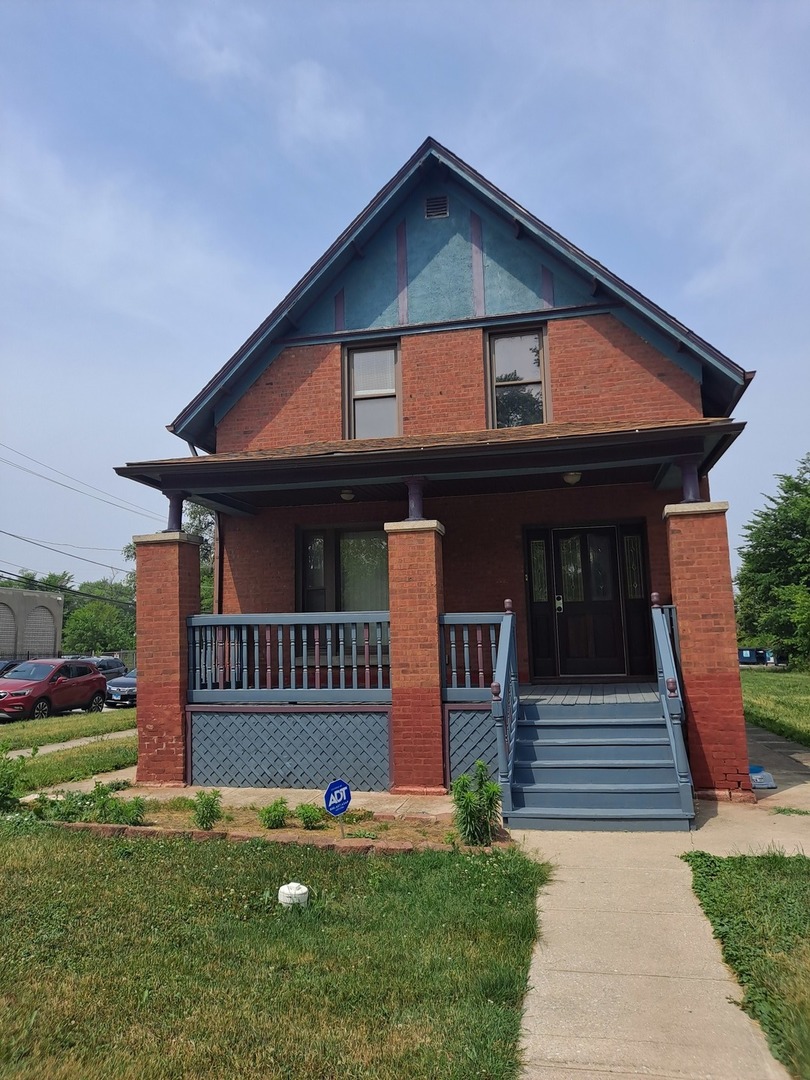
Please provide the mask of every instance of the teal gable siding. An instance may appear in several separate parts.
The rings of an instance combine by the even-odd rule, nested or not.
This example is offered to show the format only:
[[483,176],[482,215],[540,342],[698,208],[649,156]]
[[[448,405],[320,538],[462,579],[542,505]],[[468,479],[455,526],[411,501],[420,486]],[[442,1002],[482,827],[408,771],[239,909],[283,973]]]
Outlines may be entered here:
[[[404,219],[406,223],[408,275],[408,323],[431,323],[470,318],[474,315],[469,203],[462,197],[456,185],[444,183],[417,189],[404,208]],[[425,196],[448,194],[449,217],[425,220]]]

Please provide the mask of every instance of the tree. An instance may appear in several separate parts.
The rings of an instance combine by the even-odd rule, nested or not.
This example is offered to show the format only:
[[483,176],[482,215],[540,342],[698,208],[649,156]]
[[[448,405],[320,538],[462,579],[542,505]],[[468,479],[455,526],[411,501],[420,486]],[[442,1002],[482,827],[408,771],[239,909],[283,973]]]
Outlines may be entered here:
[[[104,579],[97,581],[82,583],[79,589],[86,596],[77,598],[78,604],[65,618],[63,627],[62,648],[64,652],[94,654],[135,648],[135,632],[134,588],[130,581],[119,582]],[[91,593],[97,600],[87,598]]]
[[[213,564],[215,519],[213,512],[207,508],[187,501],[184,505],[183,520],[183,530],[188,533],[202,537],[202,543],[200,547],[200,586],[201,594],[200,613],[209,613],[213,611]],[[135,562],[135,547],[133,542],[123,548],[123,557],[130,562]],[[133,571],[129,576],[134,588],[135,575]]]
[[778,475],[778,494],[766,497],[766,507],[756,512],[744,530],[746,542],[740,550],[742,562],[737,578],[737,606],[740,641],[744,644],[767,646],[787,655],[791,662],[810,664],[810,453],[801,458],[795,475]]

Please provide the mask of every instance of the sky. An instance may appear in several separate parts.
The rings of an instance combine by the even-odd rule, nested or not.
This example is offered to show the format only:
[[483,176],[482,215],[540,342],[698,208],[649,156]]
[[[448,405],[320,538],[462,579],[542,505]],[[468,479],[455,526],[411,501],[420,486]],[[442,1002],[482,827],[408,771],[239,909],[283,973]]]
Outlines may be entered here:
[[731,549],[740,545],[742,527],[810,448],[810,353],[805,339],[810,273],[810,5],[803,0],[530,0],[307,0],[0,0],[0,571],[69,571],[77,582],[124,574],[122,548],[133,536],[166,528],[166,499],[112,472],[126,462],[187,455],[188,448],[165,428],[429,134],[532,212],[757,377],[736,410],[749,426],[712,473],[712,497],[728,500]]

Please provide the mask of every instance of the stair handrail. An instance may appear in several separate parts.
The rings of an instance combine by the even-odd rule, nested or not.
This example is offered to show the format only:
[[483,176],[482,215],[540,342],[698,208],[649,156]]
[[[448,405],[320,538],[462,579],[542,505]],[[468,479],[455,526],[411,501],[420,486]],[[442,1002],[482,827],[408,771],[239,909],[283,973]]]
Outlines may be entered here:
[[515,617],[511,599],[504,601],[504,613],[499,632],[494,681],[491,686],[492,696],[491,711],[494,724],[498,758],[499,781],[502,794],[502,812],[511,813],[511,787],[514,769],[515,748],[518,719],[520,712],[519,685],[517,659]]
[[692,781],[683,729],[685,709],[676,660],[678,649],[672,638],[672,627],[676,624],[670,614],[666,613],[662,607],[659,593],[651,593],[653,633],[655,648],[659,694],[673,752],[683,808],[692,813]]

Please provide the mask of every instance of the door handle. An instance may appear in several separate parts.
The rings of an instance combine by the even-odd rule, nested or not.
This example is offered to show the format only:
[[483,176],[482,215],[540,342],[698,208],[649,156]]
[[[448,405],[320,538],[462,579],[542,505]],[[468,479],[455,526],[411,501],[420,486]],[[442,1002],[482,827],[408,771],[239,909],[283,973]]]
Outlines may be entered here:
[[555,596],[555,609],[556,613],[563,613],[564,609],[563,596],[559,594]]

